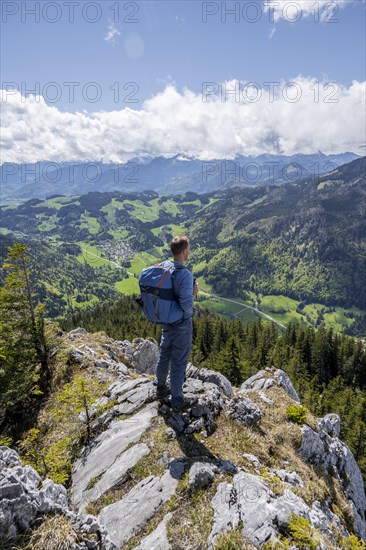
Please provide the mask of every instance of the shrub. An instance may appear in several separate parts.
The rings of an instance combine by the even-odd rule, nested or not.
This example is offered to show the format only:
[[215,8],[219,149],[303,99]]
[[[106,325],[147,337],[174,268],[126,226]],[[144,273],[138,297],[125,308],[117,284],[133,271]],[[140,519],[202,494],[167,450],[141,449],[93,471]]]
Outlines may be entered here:
[[305,422],[306,415],[308,411],[309,410],[305,407],[301,405],[291,405],[286,408],[286,413],[289,420],[298,424],[301,424]]
[[341,543],[341,548],[349,550],[365,550],[366,546],[365,542],[360,539],[353,534],[352,534],[348,537],[342,538]]
[[316,531],[311,525],[310,521],[302,516],[298,516],[292,513],[289,520],[289,524],[288,529],[295,544],[300,550],[316,550],[320,543],[319,537],[316,535]]

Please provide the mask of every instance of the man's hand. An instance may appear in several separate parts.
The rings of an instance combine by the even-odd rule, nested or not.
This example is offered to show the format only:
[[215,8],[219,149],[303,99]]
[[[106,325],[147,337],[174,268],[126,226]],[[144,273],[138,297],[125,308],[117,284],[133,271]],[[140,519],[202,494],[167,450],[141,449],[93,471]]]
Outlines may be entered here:
[[194,285],[193,291],[194,297],[197,297],[199,290],[199,289],[198,285],[197,280]]

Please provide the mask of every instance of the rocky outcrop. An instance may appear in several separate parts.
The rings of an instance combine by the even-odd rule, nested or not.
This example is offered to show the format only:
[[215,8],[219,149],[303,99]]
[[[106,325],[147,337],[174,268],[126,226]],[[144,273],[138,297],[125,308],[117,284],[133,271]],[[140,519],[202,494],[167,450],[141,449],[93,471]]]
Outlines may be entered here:
[[167,525],[168,521],[172,518],[173,514],[172,513],[168,513],[153,531],[141,541],[139,545],[133,548],[133,550],[171,550],[172,547],[168,540],[167,535]]
[[189,473],[189,484],[191,488],[199,488],[206,487],[212,484],[217,470],[217,466],[203,463],[195,462],[191,467]]
[[335,436],[339,437],[341,423],[340,418],[337,414],[331,413],[318,420],[319,429],[323,430],[331,436],[335,435]]
[[270,487],[270,484],[258,476],[245,472],[240,472],[233,477],[232,483],[223,482],[218,485],[218,489],[212,501],[214,513],[212,530],[208,539],[208,548],[213,548],[218,536],[229,529],[237,529],[241,520],[243,536],[253,544],[255,548],[260,548],[265,542],[276,541],[281,532],[288,527],[288,519],[292,513],[308,519],[313,527],[318,528],[332,540],[334,541],[331,524],[335,522],[344,536],[348,536],[348,532],[343,527],[337,516],[331,513],[329,509],[318,502],[314,502],[311,508],[289,488],[285,490],[284,494],[279,496],[274,494]]
[[249,393],[252,391],[258,391],[262,389],[267,389],[275,385],[282,387],[290,397],[300,404],[300,400],[289,377],[283,370],[272,367],[266,367],[265,369],[259,371],[248,379],[241,385],[239,393],[244,394]]
[[210,382],[216,385],[219,389],[222,394],[230,398],[233,394],[233,389],[231,384],[229,380],[222,374],[205,368],[199,369],[193,366],[193,364],[189,362],[187,366],[186,373],[186,377],[199,379],[203,382]]
[[[72,549],[96,548],[106,550],[135,545],[133,550],[172,550],[175,546],[168,538],[168,525],[173,526],[182,511],[173,504],[188,495],[195,499],[204,491],[211,492],[205,508],[211,504],[213,517],[208,540],[201,540],[202,548],[213,549],[220,534],[230,529],[241,529],[244,538],[257,549],[287,532],[290,517],[294,514],[307,519],[316,532],[315,548],[326,550],[329,543],[336,547],[335,530],[343,537],[349,537],[343,518],[333,512],[331,497],[311,501],[304,469],[300,473],[294,470],[300,460],[320,466],[317,470],[336,476],[344,493],[342,502],[348,503],[353,511],[354,529],[357,536],[366,540],[365,495],[362,477],[351,451],[339,438],[341,420],[333,413],[312,421],[312,426],[296,427],[296,439],[301,432],[302,438],[300,448],[291,447],[292,462],[277,454],[271,465],[263,463],[267,454],[250,447],[250,442],[268,434],[268,418],[275,408],[276,418],[282,418],[281,401],[299,403],[298,396],[287,374],[280,369],[268,368],[260,371],[236,388],[221,374],[208,369],[198,369],[189,362],[182,391],[188,404],[183,412],[173,414],[170,395],[158,402],[151,374],[155,372],[158,348],[155,340],[114,341],[106,336],[100,339],[96,354],[86,330],[79,328],[67,334],[72,344],[69,363],[77,363],[78,368],[92,368],[93,375],[105,377],[109,385],[102,398],[93,406],[91,427],[92,439],[74,463],[70,489],[41,478],[31,467],[21,466],[18,454],[0,446],[0,532],[4,540],[15,539],[18,534],[37,524],[44,515],[58,512],[68,517],[79,534],[78,543]],[[233,441],[216,446],[220,435],[219,426],[224,434],[246,434],[236,462],[229,453],[235,445]],[[98,517],[83,514],[91,502],[98,512]],[[282,389],[287,394],[271,391],[274,387]],[[177,486],[183,478],[184,491]],[[150,436],[158,433],[157,440]],[[150,522],[154,519],[154,530]]]
[[69,546],[70,550],[82,550],[93,549],[112,550],[116,548],[109,538],[105,529],[94,516],[77,514],[68,509],[67,494],[65,487],[48,479],[42,481],[37,472],[32,468],[28,466],[23,467],[17,452],[3,445],[0,449],[0,544],[16,539],[18,535],[41,521],[44,516],[57,513],[66,516],[72,522],[74,529],[78,534],[79,542]]
[[153,374],[155,371],[156,365],[159,355],[159,348],[155,339],[133,338],[132,344],[126,340],[117,342],[125,355],[126,355],[129,366],[133,367],[137,373]]
[[217,385],[211,382],[203,382],[197,378],[187,378],[183,385],[183,390],[185,398],[189,405],[183,413],[172,413],[170,406],[171,400],[170,396],[164,399],[159,411],[165,418],[168,425],[178,432],[188,434],[196,432],[200,432],[206,437],[212,434],[216,428],[215,417],[219,415],[224,406],[225,401],[224,396]]
[[320,465],[324,470],[331,473],[337,477],[344,491],[353,510],[354,518],[354,528],[356,535],[366,541],[366,499],[363,481],[361,473],[350,449],[334,434],[339,433],[340,421],[338,415],[328,415],[322,419],[318,420],[319,431],[317,432],[308,426],[302,426],[302,442],[298,453],[307,461],[311,463]]

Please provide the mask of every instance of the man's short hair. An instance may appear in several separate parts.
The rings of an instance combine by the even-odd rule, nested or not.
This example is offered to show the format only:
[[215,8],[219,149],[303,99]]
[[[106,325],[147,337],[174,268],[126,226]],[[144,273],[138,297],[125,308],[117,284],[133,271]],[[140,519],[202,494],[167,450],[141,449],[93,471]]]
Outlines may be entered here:
[[182,252],[187,248],[189,247],[189,241],[187,236],[183,235],[176,235],[172,240],[170,246],[171,251],[173,255],[174,256],[178,255]]

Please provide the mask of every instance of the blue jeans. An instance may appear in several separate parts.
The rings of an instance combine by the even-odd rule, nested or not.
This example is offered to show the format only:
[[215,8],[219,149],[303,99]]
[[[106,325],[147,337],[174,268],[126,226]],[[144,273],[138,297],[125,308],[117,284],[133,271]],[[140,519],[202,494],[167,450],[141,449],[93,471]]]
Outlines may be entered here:
[[170,364],[170,378],[171,400],[173,407],[178,406],[182,403],[183,397],[182,389],[185,378],[186,367],[189,359],[192,345],[192,334],[193,326],[192,317],[183,320],[179,325],[174,326],[162,325],[162,332],[160,346],[160,354],[156,366],[157,386],[165,385],[167,378]]

